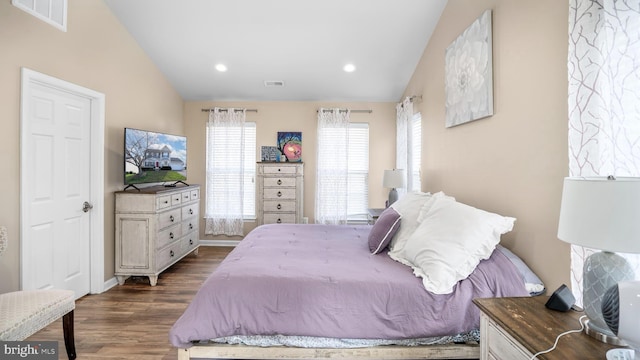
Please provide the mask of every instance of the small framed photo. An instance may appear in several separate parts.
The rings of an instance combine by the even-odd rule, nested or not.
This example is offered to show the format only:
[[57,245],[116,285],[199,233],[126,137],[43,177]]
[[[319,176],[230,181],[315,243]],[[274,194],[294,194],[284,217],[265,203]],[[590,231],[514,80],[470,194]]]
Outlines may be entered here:
[[279,150],[276,146],[262,146],[261,149],[261,161],[264,162],[275,162],[280,161],[280,154],[281,154]]

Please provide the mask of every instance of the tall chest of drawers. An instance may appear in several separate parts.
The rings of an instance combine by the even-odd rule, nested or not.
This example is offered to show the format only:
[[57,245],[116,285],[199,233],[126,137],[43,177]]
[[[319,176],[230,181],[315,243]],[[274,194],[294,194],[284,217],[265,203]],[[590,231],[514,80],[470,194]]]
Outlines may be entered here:
[[303,223],[303,163],[257,163],[257,196],[256,203],[258,225],[278,223]]
[[197,255],[199,244],[199,219],[200,187],[195,185],[170,188],[162,186],[143,188],[138,191],[120,191],[115,193],[115,275],[121,286],[129,276],[148,276],[151,286],[156,286],[159,274],[191,252]]

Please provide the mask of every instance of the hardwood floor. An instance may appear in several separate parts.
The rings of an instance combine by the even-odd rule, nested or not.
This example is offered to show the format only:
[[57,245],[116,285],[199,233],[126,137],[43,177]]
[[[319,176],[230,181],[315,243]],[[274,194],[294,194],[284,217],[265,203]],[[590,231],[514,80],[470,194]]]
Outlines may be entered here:
[[[170,345],[168,338],[169,329],[183,312],[201,285],[233,248],[227,247],[200,247],[198,256],[190,254],[160,275],[157,286],[151,288],[147,277],[137,277],[129,278],[124,285],[115,287],[99,295],[88,295],[76,301],[74,316],[75,343],[78,359],[100,359],[173,360],[177,359],[177,350]],[[62,329],[62,320],[58,320],[44,329],[30,337],[28,341],[59,341],[60,359],[66,359]]]

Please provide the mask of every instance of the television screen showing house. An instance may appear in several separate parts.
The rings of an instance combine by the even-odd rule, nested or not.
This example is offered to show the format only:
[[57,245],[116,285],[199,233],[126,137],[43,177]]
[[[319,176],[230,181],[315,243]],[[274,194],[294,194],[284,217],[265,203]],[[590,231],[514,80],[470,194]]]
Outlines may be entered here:
[[125,184],[151,183],[162,182],[173,182],[186,180],[187,160],[186,137],[127,128],[125,128]]

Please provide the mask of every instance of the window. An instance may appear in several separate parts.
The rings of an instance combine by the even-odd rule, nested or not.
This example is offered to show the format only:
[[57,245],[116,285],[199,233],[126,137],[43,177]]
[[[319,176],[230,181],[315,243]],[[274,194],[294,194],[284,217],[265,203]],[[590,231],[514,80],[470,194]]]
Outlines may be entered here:
[[420,174],[421,164],[422,138],[421,119],[420,112],[413,115],[409,128],[409,145],[408,153],[410,157],[409,162],[410,164],[407,185],[407,191],[421,191],[421,178]]
[[243,218],[254,220],[255,218],[255,201],[256,197],[255,193],[256,157],[256,122],[245,122],[245,129],[244,160],[244,200],[243,205],[244,209],[243,214]]
[[349,123],[348,162],[348,194],[347,205],[348,209],[347,217],[348,221],[367,221],[368,195],[369,152],[369,127],[367,123]]
[[[243,209],[243,218],[247,220],[250,219],[255,219],[255,187],[256,157],[256,122],[244,122],[244,170]],[[240,139],[241,133],[240,127],[232,128],[226,128],[225,132],[216,133],[216,137],[209,141],[210,130],[207,126],[207,152],[211,151],[217,154],[224,154],[227,150],[226,144],[230,141]],[[236,167],[238,160],[231,154],[228,156],[217,157],[220,161],[216,162],[214,171],[221,173],[230,174],[232,179],[241,170]],[[224,214],[217,214],[212,204],[207,203],[207,213],[219,215]],[[216,181],[224,181],[224,177],[218,177]],[[215,181],[212,187],[217,188]]]
[[[569,6],[569,31],[568,66],[569,84],[568,91],[569,117],[568,132],[569,176],[581,177],[604,176],[612,175],[630,177],[640,177],[640,108],[637,103],[640,96],[640,83],[638,75],[640,68],[640,14],[637,1],[607,1],[598,3],[590,0],[571,0]],[[573,245],[571,249],[571,270],[572,288],[578,304],[582,304],[582,283],[584,260],[596,250]],[[621,254],[636,270],[636,278],[640,277],[640,255]]]
[[407,97],[400,103],[396,107],[397,113],[396,134],[396,168],[406,170],[406,186],[397,190],[400,197],[409,192],[421,191],[422,187],[421,180],[421,173],[422,127],[421,113],[413,113],[413,104],[411,98]]

